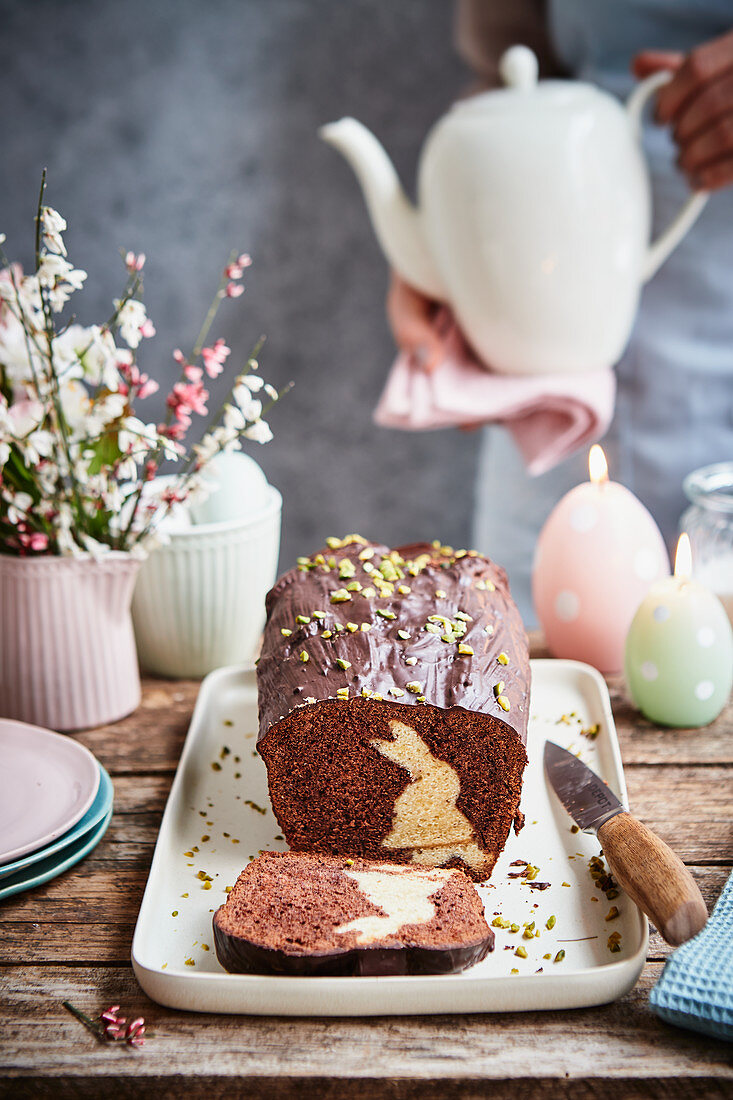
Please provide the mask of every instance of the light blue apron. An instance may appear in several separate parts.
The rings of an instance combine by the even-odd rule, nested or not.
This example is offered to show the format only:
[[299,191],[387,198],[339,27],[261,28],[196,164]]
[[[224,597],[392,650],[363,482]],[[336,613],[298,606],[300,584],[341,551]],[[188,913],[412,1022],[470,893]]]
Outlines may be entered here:
[[[640,310],[628,349],[617,368],[618,394],[615,418],[602,443],[609,459],[610,476],[632,489],[653,513],[671,549],[685,503],[680,484],[687,472],[709,463],[733,459],[733,188],[713,195],[695,226],[643,292]],[[550,0],[548,7],[552,40],[557,56],[572,74],[625,98],[634,84],[629,68],[632,55],[644,48],[687,51],[733,28],[733,0]],[[483,432],[477,478],[473,545],[507,567],[513,593],[527,625],[537,622],[531,603],[531,566],[538,531],[554,505],[569,488],[587,478],[587,454],[580,454],[540,478],[529,479],[507,433],[493,428]],[[654,235],[669,222],[688,194],[686,183],[674,166],[676,151],[669,134],[647,120],[643,131],[652,177],[654,205]]]

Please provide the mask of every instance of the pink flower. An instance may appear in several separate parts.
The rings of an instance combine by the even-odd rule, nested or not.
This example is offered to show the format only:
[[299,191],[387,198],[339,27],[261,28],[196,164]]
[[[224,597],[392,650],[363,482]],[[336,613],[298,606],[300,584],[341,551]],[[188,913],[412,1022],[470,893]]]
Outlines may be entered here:
[[[136,389],[139,397],[144,399],[154,393],[159,389],[159,385],[146,374],[140,371],[139,367],[134,363],[128,364],[118,364],[118,368],[123,377]],[[124,395],[129,394],[129,388],[123,384],[118,387],[118,391]]]
[[138,1017],[127,1025],[125,1033],[125,1038],[128,1044],[135,1046],[144,1046],[145,1022],[143,1017]]
[[244,270],[238,263],[233,263],[226,266],[224,273],[227,278],[231,280],[237,280],[242,278]]
[[155,380],[151,379],[146,375],[141,375],[141,380],[138,392],[139,399],[144,399],[149,396],[158,391],[159,385]]
[[237,263],[241,268],[246,268],[252,265],[252,260],[249,254],[244,253],[240,255],[237,259]]
[[197,383],[201,381],[203,377],[203,370],[199,367],[188,364],[184,369],[184,374],[187,379],[192,382]]
[[99,1015],[104,1027],[104,1034],[109,1038],[114,1039],[118,1039],[123,1037],[125,1033],[126,1018],[119,1016],[120,1005],[113,1005]]
[[152,321],[148,318],[147,318],[140,327],[140,333],[143,338],[148,338],[152,337],[156,334],[156,330]]
[[240,284],[232,282],[227,284],[225,291],[225,296],[229,298],[238,298],[244,291],[244,287]]
[[207,375],[211,378],[215,378],[222,373],[225,360],[230,354],[231,350],[225,343],[222,337],[215,341],[213,347],[204,347],[201,353]]
[[176,362],[180,365],[184,365],[186,363],[186,359],[181,350],[176,348],[173,353],[173,357]]
[[127,251],[125,258],[125,264],[127,269],[130,274],[136,273],[142,270],[144,266],[146,258],[145,253],[135,254],[131,251]]
[[177,424],[176,432],[169,430],[166,434],[173,439],[181,439],[191,424],[191,414],[204,415],[207,411],[206,402],[210,396],[204,388],[200,378],[203,373],[200,368],[192,368],[188,367],[186,371],[193,370],[198,372],[199,378],[193,381],[176,383],[167,399],[167,405],[173,411]]
[[41,552],[47,549],[49,540],[46,534],[39,532],[18,531],[18,540],[23,548],[35,552]]

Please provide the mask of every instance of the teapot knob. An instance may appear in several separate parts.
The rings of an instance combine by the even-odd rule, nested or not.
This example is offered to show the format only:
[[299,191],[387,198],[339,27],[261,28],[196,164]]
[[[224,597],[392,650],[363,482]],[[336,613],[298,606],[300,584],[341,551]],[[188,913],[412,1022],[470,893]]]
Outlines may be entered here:
[[521,90],[529,90],[537,84],[538,76],[538,61],[534,52],[528,47],[521,45],[515,45],[504,52],[499,63],[499,72],[504,85]]

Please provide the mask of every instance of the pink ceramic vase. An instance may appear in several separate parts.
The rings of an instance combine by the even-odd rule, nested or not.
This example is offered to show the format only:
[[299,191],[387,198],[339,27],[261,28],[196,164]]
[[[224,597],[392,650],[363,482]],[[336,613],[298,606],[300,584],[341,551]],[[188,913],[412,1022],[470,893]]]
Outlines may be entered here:
[[0,555],[0,716],[64,731],[87,728],[112,722],[133,711],[140,702],[140,682],[130,610],[132,594],[140,562],[123,553],[112,553],[101,560],[44,555],[24,558]]

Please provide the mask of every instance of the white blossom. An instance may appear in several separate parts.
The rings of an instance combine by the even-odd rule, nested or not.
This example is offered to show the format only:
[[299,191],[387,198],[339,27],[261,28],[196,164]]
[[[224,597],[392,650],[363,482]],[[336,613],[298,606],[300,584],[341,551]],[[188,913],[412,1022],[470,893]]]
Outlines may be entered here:
[[242,383],[253,393],[259,392],[263,387],[265,383],[261,377],[257,375],[242,375],[239,380]]
[[269,442],[273,438],[273,434],[270,429],[268,424],[260,418],[243,431],[244,438],[262,444]]
[[41,212],[41,223],[43,242],[49,249],[65,257],[67,253],[64,243],[60,235],[68,227],[65,219],[51,207],[43,206]]
[[146,311],[144,304],[136,299],[129,299],[121,306],[121,300],[117,299],[113,302],[118,311],[117,320],[121,336],[131,348],[137,348],[141,342],[142,336],[141,330],[147,319]]
[[54,435],[48,430],[36,430],[26,437],[22,445],[23,457],[27,465],[35,467],[44,459],[52,455],[54,448]]
[[234,387],[232,396],[242,412],[247,421],[255,421],[260,417],[262,410],[261,402],[253,397],[248,387],[240,383]]
[[227,429],[231,429],[238,432],[243,430],[247,425],[247,421],[240,408],[227,403],[224,407],[223,420],[224,425]]

